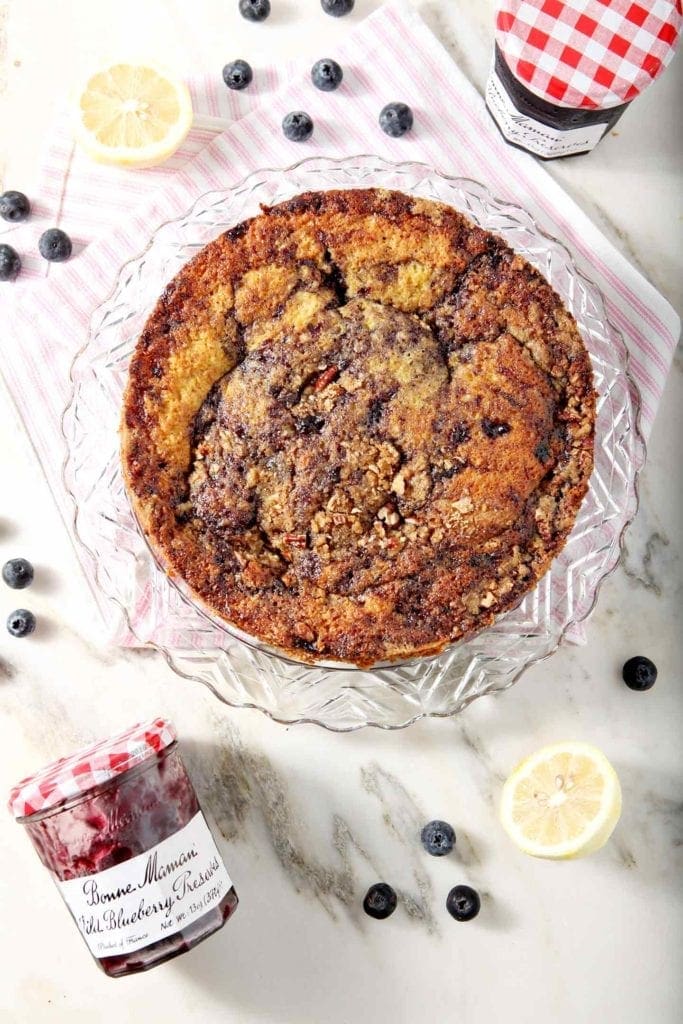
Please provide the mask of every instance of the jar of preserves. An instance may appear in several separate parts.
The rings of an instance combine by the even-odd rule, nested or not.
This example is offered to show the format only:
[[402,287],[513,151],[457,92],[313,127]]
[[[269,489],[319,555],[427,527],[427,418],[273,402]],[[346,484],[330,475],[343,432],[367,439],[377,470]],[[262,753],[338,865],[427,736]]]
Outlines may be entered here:
[[237,896],[182,761],[174,728],[168,720],[158,719],[135,726],[52,764],[20,782],[11,792],[9,806],[18,821],[23,824],[42,862],[50,872],[93,957],[107,975],[120,976],[146,970],[184,952],[223,926],[237,906]]
[[626,0],[503,0],[496,15],[495,54],[485,93],[487,107],[505,140],[545,160],[587,152],[614,126],[632,100],[660,75],[672,57],[681,31],[681,0],[652,0],[640,3]]

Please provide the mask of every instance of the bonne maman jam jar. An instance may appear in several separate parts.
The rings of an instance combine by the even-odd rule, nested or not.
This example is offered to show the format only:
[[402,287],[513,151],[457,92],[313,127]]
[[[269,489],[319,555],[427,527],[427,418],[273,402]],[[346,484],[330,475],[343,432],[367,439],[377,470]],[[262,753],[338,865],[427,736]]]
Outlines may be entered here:
[[671,60],[681,32],[681,0],[500,0],[496,21],[494,61],[486,88],[486,106],[506,141],[545,160],[591,151],[615,124],[631,102],[659,76]]
[[168,721],[156,718],[53,763],[20,783],[11,791],[9,807],[19,822],[24,825],[44,865],[50,872],[93,957],[107,975],[120,976],[145,970],[186,951],[223,926],[238,905],[237,895],[199,805],[195,791],[183,765],[174,728]]

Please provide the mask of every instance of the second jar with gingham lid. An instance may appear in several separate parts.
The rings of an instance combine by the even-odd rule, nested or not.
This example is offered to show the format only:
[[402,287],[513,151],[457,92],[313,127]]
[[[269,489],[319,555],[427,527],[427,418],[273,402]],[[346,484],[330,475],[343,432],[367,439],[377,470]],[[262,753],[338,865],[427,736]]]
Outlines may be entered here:
[[542,158],[548,159],[588,152],[612,128],[631,101],[661,74],[672,57],[681,29],[681,0],[531,0],[503,0],[496,15],[496,40],[494,62],[487,85],[485,103],[506,141]]

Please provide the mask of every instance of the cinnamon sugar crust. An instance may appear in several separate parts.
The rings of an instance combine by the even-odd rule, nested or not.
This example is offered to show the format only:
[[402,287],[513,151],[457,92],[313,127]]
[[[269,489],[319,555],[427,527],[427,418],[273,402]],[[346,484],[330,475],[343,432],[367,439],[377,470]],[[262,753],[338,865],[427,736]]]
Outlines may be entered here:
[[360,665],[432,653],[483,628],[535,586],[563,546],[576,518],[593,465],[595,402],[590,361],[573,319],[543,277],[499,239],[444,205],[381,189],[306,193],[239,225],[207,246],[169,284],[144,328],[131,363],[122,419],[122,457],[126,486],[141,528],[169,573],[181,577],[204,604],[225,621],[301,660],[332,659]]

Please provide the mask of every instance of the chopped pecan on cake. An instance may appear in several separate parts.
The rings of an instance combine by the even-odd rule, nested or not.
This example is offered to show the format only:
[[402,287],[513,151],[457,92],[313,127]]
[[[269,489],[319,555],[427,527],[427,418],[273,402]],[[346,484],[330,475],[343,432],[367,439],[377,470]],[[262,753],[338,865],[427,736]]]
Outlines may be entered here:
[[592,471],[595,407],[590,361],[572,317],[544,278],[500,240],[445,205],[377,189],[306,193],[235,227],[206,247],[169,284],[146,325],[131,362],[122,426],[122,455],[127,489],[143,531],[170,574],[181,577],[213,614],[300,660],[334,659],[361,665],[432,653],[481,629],[519,601],[547,571],[573,526]]

